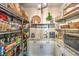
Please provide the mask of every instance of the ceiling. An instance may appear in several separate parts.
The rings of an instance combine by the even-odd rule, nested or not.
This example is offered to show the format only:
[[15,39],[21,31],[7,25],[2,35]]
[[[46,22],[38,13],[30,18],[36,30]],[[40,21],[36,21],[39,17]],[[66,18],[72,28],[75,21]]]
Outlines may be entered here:
[[[35,7],[36,8],[39,3],[21,3],[20,5],[24,7],[25,8]],[[48,7],[58,7],[62,6],[63,3],[48,3]]]

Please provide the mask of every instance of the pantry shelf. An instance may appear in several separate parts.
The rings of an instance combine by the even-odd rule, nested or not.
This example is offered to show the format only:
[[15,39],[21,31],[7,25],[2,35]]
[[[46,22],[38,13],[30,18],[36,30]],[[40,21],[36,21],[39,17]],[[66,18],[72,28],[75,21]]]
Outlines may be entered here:
[[[14,6],[12,4],[9,6],[10,5],[1,3],[0,6],[0,10],[1,16],[6,16],[7,18],[7,20],[4,20],[4,18],[1,18],[0,23],[1,21],[0,26],[1,24],[0,31],[0,35],[1,41],[0,41],[2,45],[1,44],[1,48],[3,48],[3,47],[7,49],[2,49],[0,51],[4,51],[1,53],[0,54],[6,56],[4,55],[9,56],[9,54],[10,53],[13,53],[11,54],[10,55],[12,56],[13,55],[17,55],[22,54],[20,55],[24,54],[20,52],[23,52],[19,50],[24,50],[20,48],[23,48],[23,41],[24,37],[22,36],[27,35],[23,33],[27,33],[29,31],[28,27],[29,28],[28,26],[22,27],[25,25],[29,23],[28,16],[27,18],[25,12],[23,14],[23,11],[25,11],[22,7],[22,9],[19,8],[21,7],[20,4],[16,4],[12,3],[14,4],[15,8],[13,9],[9,7],[11,6]],[[7,46],[8,47],[7,45],[9,45],[13,43],[14,42],[16,41],[16,44],[13,44],[8,50]],[[17,51],[18,50],[20,51]],[[12,52],[13,51],[15,52]]]
[[22,17],[18,15],[13,11],[9,9],[2,4],[0,4],[0,11],[8,15],[17,19],[20,19],[18,20],[22,22],[23,17]]
[[79,9],[79,7],[74,7],[73,9],[63,14],[66,15],[78,9]]
[[22,32],[20,31],[13,31],[9,32],[0,32],[0,35],[4,34],[8,34],[15,33]]
[[63,18],[58,18],[60,19],[56,19],[56,23],[57,22],[64,20]]
[[74,16],[79,15],[79,7],[77,7],[77,8],[71,11],[66,15],[65,14],[64,19],[66,19]]
[[74,16],[79,15],[79,7],[77,7],[77,8],[69,12],[64,16],[60,19],[59,19],[55,22],[65,20],[69,18]]
[[26,32],[30,30],[28,28],[23,30],[26,31]]
[[75,33],[66,33],[64,34],[69,35],[79,37],[79,34]]
[[67,6],[65,6],[64,10],[65,10],[70,7],[70,5],[74,4],[72,3],[68,4]]

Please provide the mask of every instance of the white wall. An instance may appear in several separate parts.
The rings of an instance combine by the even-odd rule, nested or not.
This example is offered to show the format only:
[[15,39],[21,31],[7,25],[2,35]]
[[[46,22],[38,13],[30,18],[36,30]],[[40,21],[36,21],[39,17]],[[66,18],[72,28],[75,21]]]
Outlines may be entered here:
[[35,8],[25,8],[27,13],[29,17],[29,20],[31,20],[34,15],[36,15],[40,16],[40,11],[39,11]]
[[[61,14],[61,8],[59,7],[49,7],[47,8],[46,8],[42,11],[44,11],[43,14],[43,19],[41,19],[41,23],[51,23],[48,21],[46,21],[46,17],[47,17],[49,11],[50,11],[53,17],[54,18],[59,15]],[[26,8],[26,10],[28,14],[30,21],[34,15],[39,15],[41,18],[41,13],[38,9],[37,11],[37,8],[32,8],[34,7],[30,8]]]
[[57,16],[61,15],[61,8],[59,7],[53,7],[48,9],[51,13],[54,18]]

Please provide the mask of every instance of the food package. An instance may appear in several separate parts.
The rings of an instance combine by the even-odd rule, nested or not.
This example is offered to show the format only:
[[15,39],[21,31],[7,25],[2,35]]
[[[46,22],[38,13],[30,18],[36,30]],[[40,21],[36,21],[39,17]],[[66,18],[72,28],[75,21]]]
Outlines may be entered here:
[[16,15],[22,16],[21,8],[19,4],[18,3],[14,3],[15,9],[14,7],[15,10],[14,11],[18,14]]
[[1,12],[0,13],[0,21],[8,21],[9,16],[8,18],[8,16]]
[[69,24],[70,28],[75,28],[74,23],[71,23]]
[[26,13],[23,9],[22,11],[22,16],[23,16],[25,21],[28,20],[27,11]]
[[5,22],[2,23],[2,27],[1,31],[7,31],[6,27],[5,29],[7,23]]
[[14,45],[12,46],[16,46],[16,42],[12,43]]
[[16,15],[23,16],[25,21],[28,20],[27,12],[24,11],[18,3],[9,3],[7,4],[8,8],[9,8],[16,12],[18,14]]
[[75,28],[79,29],[79,22],[75,22],[74,24]]
[[11,44],[6,46],[5,49],[5,50],[9,50],[10,49],[14,46],[16,46],[16,42],[14,42]]
[[0,24],[0,31],[11,31],[11,25],[6,22],[4,22]]
[[9,56],[13,56],[13,52],[11,50],[9,53],[8,51],[6,55]]
[[1,23],[0,26],[0,32],[2,28],[2,27]]
[[1,31],[8,31],[9,27],[10,27],[8,23],[7,22],[3,22],[1,27]]
[[15,10],[15,6],[14,3],[7,3],[7,7],[12,10]]
[[15,3],[15,5],[16,11],[18,15],[22,16],[21,8],[19,4],[17,3]]
[[12,29],[10,24],[7,24],[7,31],[11,31]]
[[75,28],[75,29],[79,28],[79,22],[76,22],[68,24],[70,25],[70,28]]
[[22,16],[21,9],[20,5],[17,3],[7,3],[7,7],[17,13],[17,15],[18,15]]
[[71,28],[70,27],[69,25],[64,25],[60,27],[63,29],[67,28]]
[[12,48],[13,46],[13,44],[9,44],[11,45],[7,45],[5,48],[5,50],[8,50]]
[[19,44],[21,43],[21,38],[17,37],[16,39],[16,43]]

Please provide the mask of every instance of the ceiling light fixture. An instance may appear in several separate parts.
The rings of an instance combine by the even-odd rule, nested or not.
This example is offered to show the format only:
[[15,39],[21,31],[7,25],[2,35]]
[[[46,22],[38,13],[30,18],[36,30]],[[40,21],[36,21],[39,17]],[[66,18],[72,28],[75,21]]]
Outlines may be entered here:
[[40,10],[45,8],[49,5],[46,3],[41,3],[39,4],[38,5],[38,10]]

